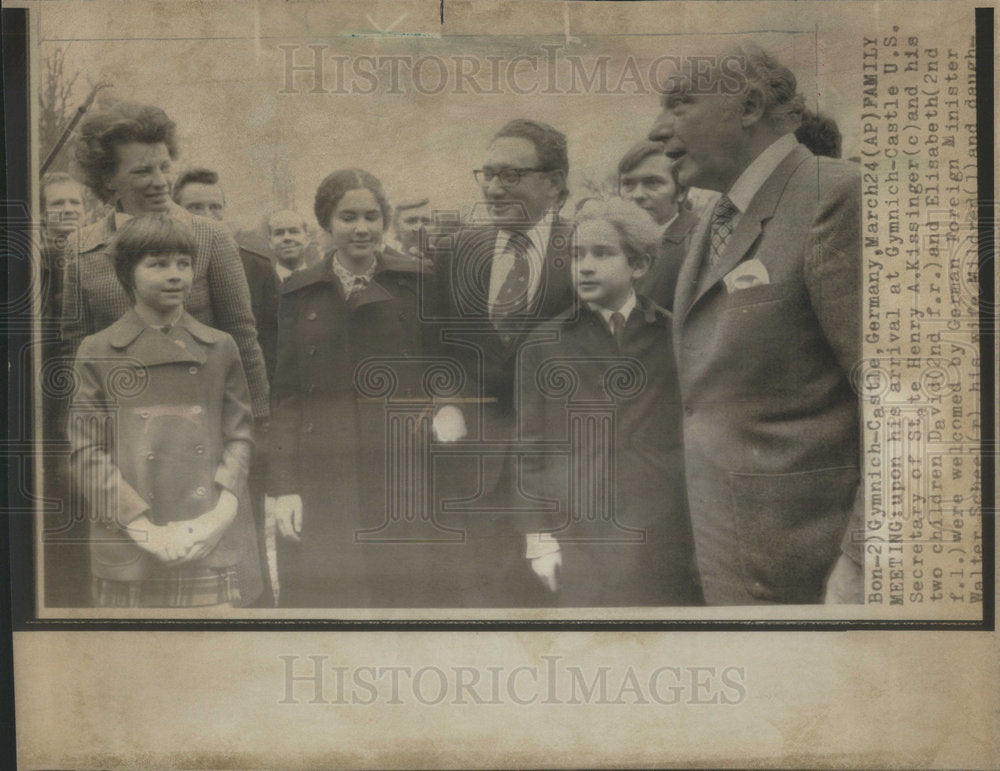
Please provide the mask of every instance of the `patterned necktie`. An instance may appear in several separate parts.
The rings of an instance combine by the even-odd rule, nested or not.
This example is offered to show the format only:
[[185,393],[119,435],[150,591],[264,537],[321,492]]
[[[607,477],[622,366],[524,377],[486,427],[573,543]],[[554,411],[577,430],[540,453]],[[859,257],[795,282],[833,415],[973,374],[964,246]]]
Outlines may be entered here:
[[709,263],[711,267],[715,266],[725,250],[726,245],[733,232],[733,219],[739,212],[738,207],[724,194],[717,203],[713,212],[710,228],[710,244]]
[[619,349],[621,349],[623,344],[626,320],[623,314],[617,311],[612,313],[610,318],[611,330]]
[[530,246],[530,239],[522,232],[513,230],[503,252],[512,256],[513,263],[501,286],[492,309],[494,319],[499,320],[522,313],[527,309],[530,284],[529,262],[527,256],[527,251]]

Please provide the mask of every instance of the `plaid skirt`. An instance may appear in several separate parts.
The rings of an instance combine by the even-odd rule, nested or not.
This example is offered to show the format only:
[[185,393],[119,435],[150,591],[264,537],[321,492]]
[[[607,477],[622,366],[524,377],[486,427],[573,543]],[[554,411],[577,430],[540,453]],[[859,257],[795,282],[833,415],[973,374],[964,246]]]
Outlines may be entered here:
[[239,584],[235,567],[216,569],[194,565],[174,568],[160,567],[149,577],[140,581],[116,581],[93,576],[92,581],[92,599],[94,607],[117,608],[175,608],[211,606],[229,603],[238,606],[240,599]]

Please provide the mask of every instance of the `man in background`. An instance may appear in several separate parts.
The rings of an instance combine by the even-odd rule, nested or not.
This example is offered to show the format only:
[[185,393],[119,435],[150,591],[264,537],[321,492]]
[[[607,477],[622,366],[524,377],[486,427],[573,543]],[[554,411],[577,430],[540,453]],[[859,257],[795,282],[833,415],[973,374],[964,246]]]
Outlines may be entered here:
[[284,282],[295,272],[307,266],[307,247],[309,243],[308,228],[305,218],[296,212],[289,210],[280,210],[271,214],[267,219],[268,240],[276,260],[274,268],[280,281]]
[[394,207],[393,222],[394,240],[387,241],[387,245],[408,256],[420,259],[423,255],[421,253],[421,236],[432,223],[432,212],[429,197],[415,197],[403,199]]
[[89,604],[89,553],[87,545],[89,531],[87,521],[74,521],[68,503],[66,452],[59,449],[65,441],[65,421],[69,403],[58,386],[59,381],[72,365],[72,359],[57,360],[62,352],[58,332],[62,310],[63,278],[67,263],[75,253],[77,235],[85,220],[85,195],[83,186],[66,173],[53,171],[43,177],[39,186],[41,216],[40,281],[41,360],[39,393],[41,398],[42,438],[45,450],[42,454],[44,493],[46,500],[57,503],[58,507],[45,506],[45,600],[48,605],[58,607],[80,607]]
[[[269,380],[273,377],[277,339],[277,311],[279,286],[268,256],[237,241],[251,296],[251,305]],[[193,168],[181,173],[174,184],[172,194],[175,202],[193,214],[225,222],[226,199],[216,171],[205,168]]]
[[664,155],[662,144],[644,139],[633,146],[620,160],[618,168],[619,195],[632,201],[647,212],[661,230],[660,249],[649,271],[638,281],[636,289],[662,307],[672,310],[678,274],[698,220],[686,199],[686,189],[678,186],[671,172],[669,159]]
[[[273,380],[277,351],[277,319],[280,285],[269,257],[237,239],[238,248],[250,291],[252,311],[269,381]],[[261,563],[269,568],[262,595],[256,604],[265,607],[274,605],[276,588],[275,561],[268,543],[273,540],[265,514],[264,481],[266,477],[267,421],[256,426],[259,437],[252,457],[248,485],[252,501],[255,523],[259,534],[258,541]],[[182,173],[175,182],[172,193],[175,202],[193,214],[225,223],[226,199],[216,171],[205,168],[193,168]]]

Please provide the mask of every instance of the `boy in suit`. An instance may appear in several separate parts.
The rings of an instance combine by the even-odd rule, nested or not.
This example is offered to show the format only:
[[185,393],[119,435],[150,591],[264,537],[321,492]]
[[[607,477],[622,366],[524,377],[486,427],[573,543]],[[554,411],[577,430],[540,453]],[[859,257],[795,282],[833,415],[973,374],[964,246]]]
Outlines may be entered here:
[[694,564],[694,549],[685,492],[680,403],[669,313],[635,291],[634,284],[648,272],[657,251],[657,228],[636,205],[622,200],[588,202],[577,215],[573,271],[580,307],[538,327],[524,347],[520,362],[519,427],[521,441],[533,442],[538,449],[520,453],[525,496],[543,502],[536,517],[518,520],[527,528],[524,553],[537,577],[567,606],[655,606],[701,604],[701,595]]

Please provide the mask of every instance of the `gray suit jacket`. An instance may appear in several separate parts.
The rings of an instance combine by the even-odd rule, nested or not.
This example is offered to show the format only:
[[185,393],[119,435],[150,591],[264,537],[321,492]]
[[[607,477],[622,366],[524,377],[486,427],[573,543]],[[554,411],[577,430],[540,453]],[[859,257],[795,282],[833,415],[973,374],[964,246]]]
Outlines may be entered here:
[[[851,373],[861,355],[859,287],[861,275],[860,182],[857,164],[816,157],[800,145],[782,161],[748,205],[716,266],[703,266],[710,215],[700,224],[680,275],[675,299],[674,332],[683,402],[688,485],[699,563],[706,578],[706,595],[711,603],[711,574],[742,587],[753,599],[782,602],[818,602],[822,598],[825,580],[840,551],[852,510],[861,513],[858,397],[851,385]],[[761,277],[760,264],[768,275],[748,288],[728,288],[733,276],[750,271]]]

